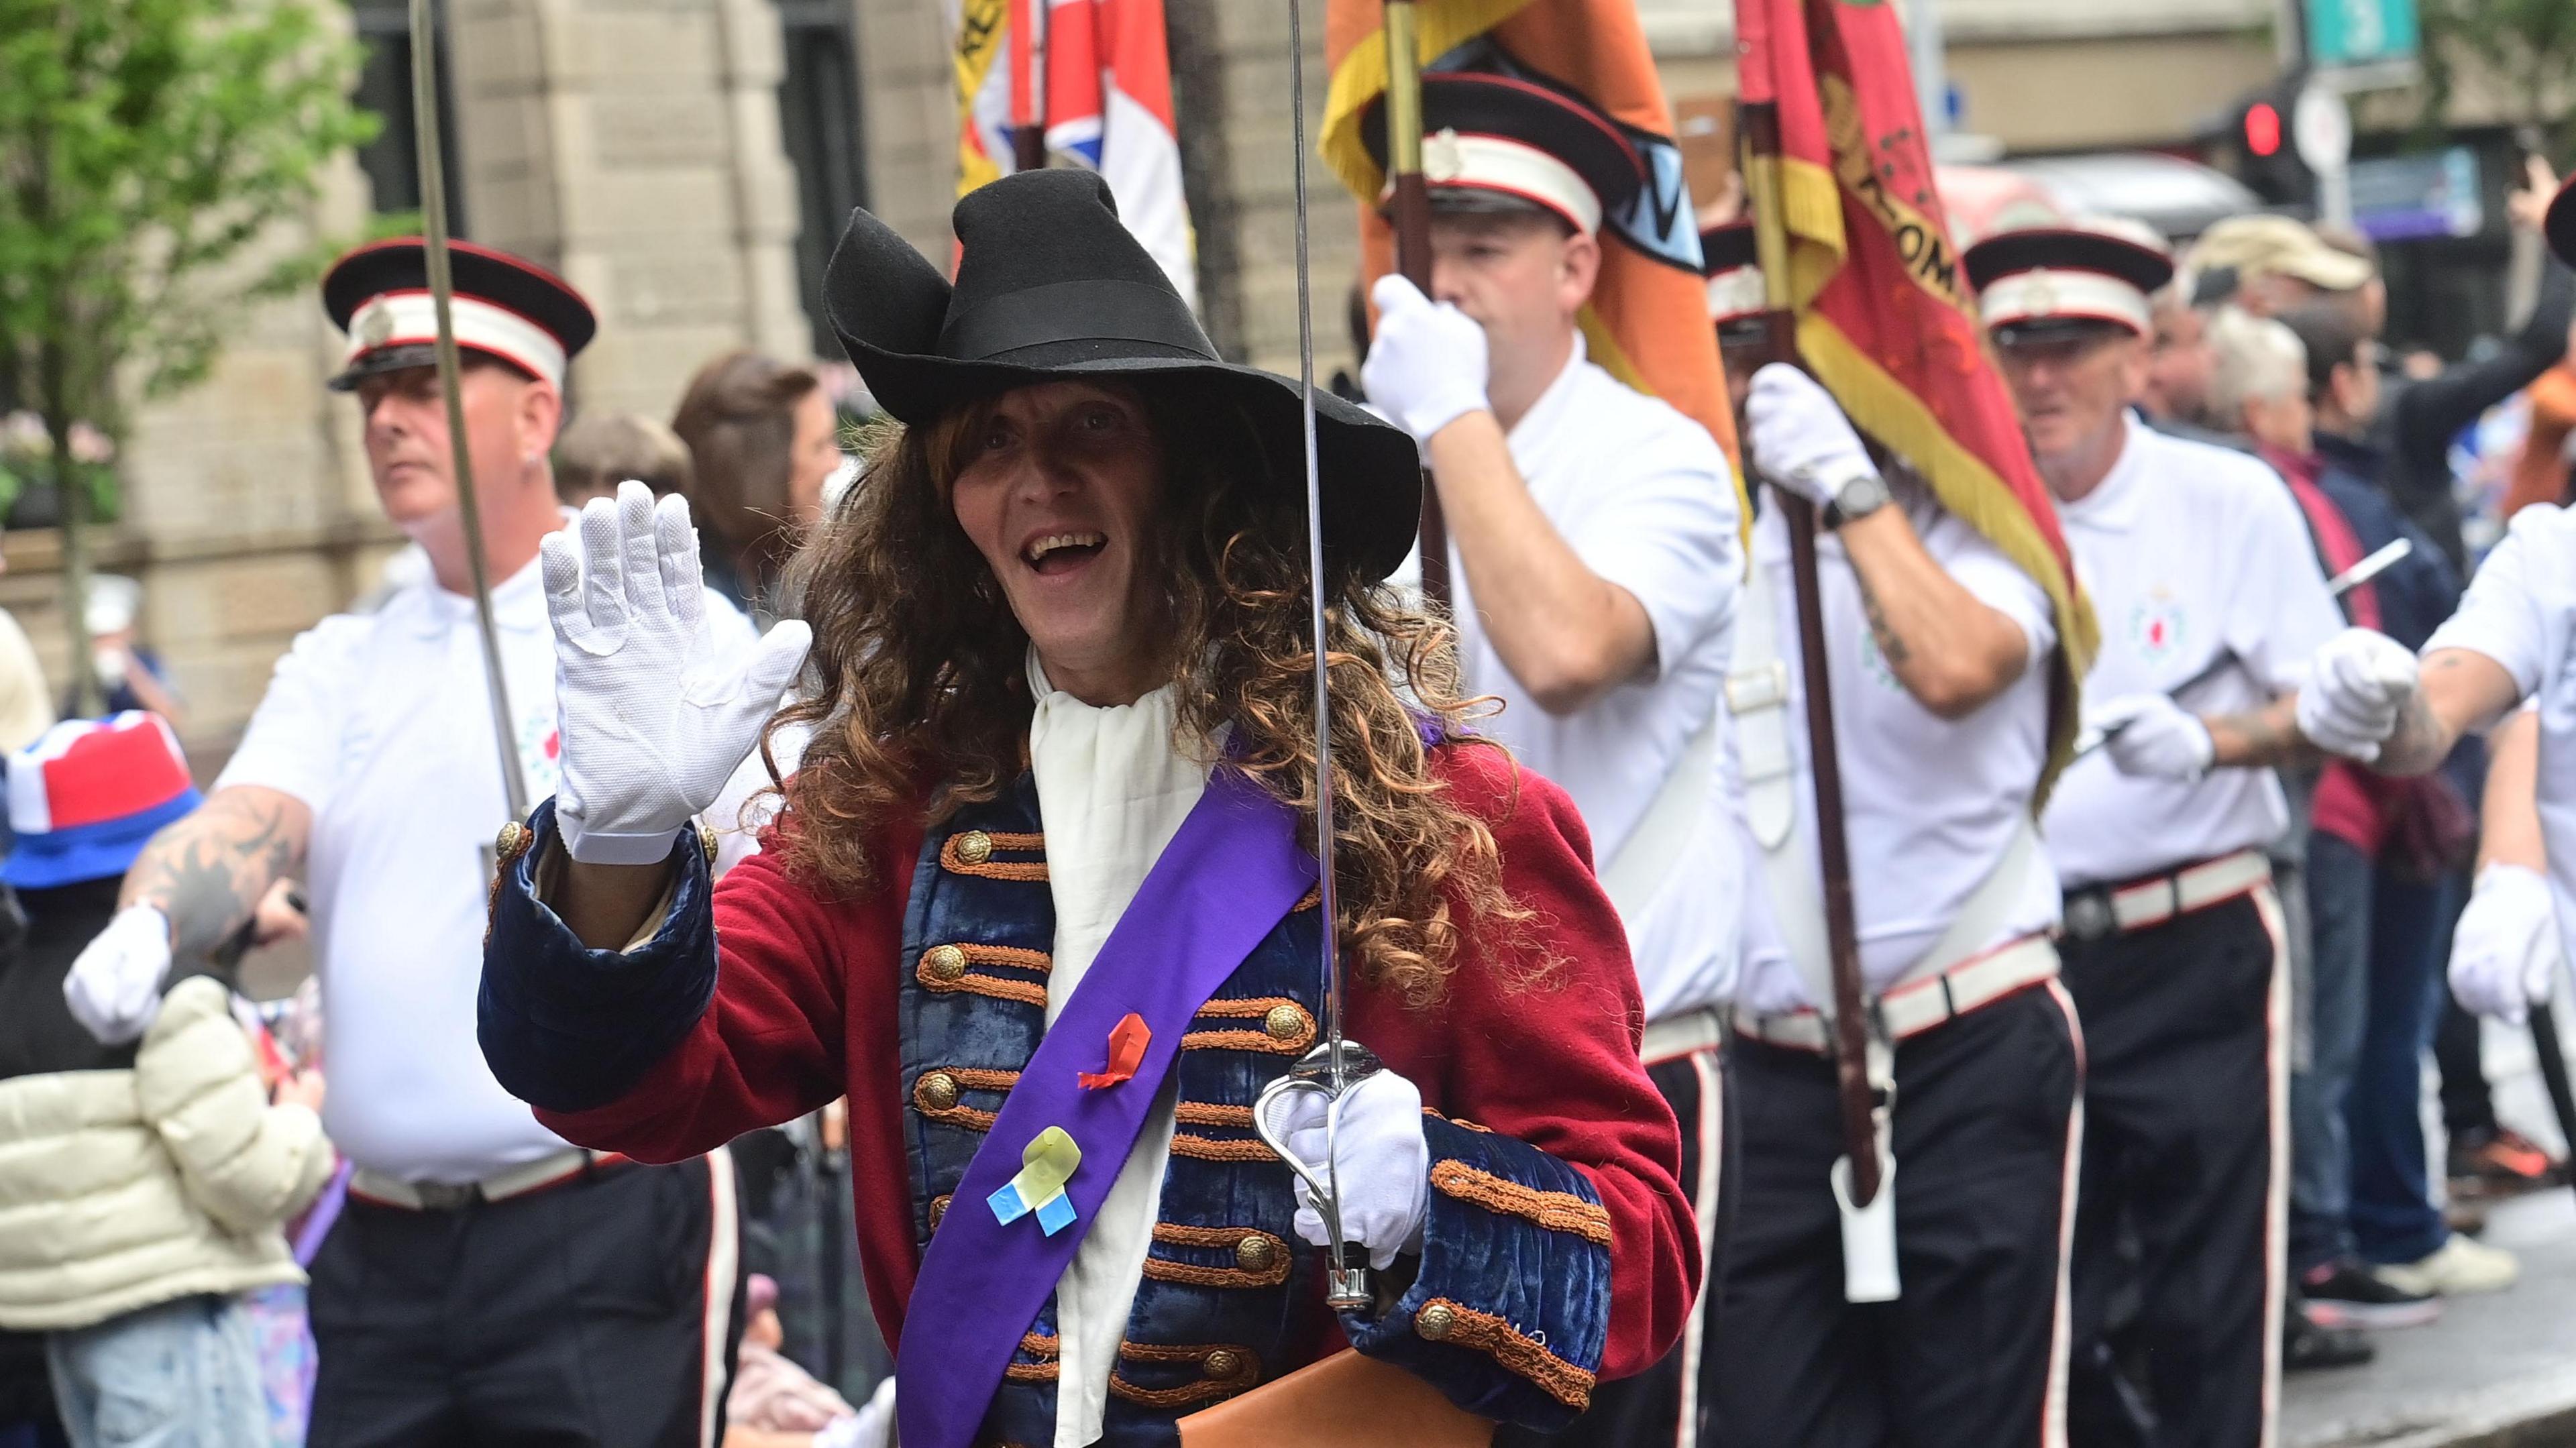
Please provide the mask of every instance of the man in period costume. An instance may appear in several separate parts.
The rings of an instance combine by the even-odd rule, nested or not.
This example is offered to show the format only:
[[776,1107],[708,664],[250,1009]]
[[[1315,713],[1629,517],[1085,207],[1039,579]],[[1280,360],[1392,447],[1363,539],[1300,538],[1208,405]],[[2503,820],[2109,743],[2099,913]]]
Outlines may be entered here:
[[[1456,728],[1464,711],[1437,630],[1373,588],[1407,553],[1419,501],[1412,442],[1354,408],[1317,397],[1324,578],[1307,574],[1296,386],[1220,360],[1167,279],[1121,227],[1097,176],[1058,169],[1003,178],[958,203],[955,287],[873,216],[855,215],[826,279],[835,330],[898,429],[879,441],[860,495],[808,547],[809,697],[780,716],[816,725],[767,846],[713,888],[690,820],[754,743],[768,703],[736,666],[688,643],[693,546],[685,515],[632,489],[548,552],[565,721],[565,784],[509,853],[487,953],[481,1031],[496,1073],[574,1140],[663,1160],[848,1094],[862,1264],[897,1363],[893,1407],[905,1448],[1167,1443],[1176,1417],[1266,1384],[1344,1339],[1486,1418],[1553,1427],[1582,1409],[1597,1382],[1648,1366],[1679,1336],[1696,1286],[1697,1242],[1679,1184],[1677,1131],[1636,1059],[1637,989],[1612,908],[1590,876],[1585,829],[1562,792]],[[1349,1032],[1385,1062],[1325,1112],[1311,1093],[1256,1125],[1255,1102],[1331,1026],[1318,959],[1331,927],[1349,968]],[[1337,891],[1319,892],[1311,839],[1317,771],[1308,587],[1329,589]],[[1377,1274],[1374,1300],[1333,1317],[1316,1293],[1328,1206]],[[1304,1188],[1268,1142],[1320,1174],[1330,1141],[1337,1192]],[[781,624],[771,646],[801,650],[803,624]]]
[[[1648,1013],[1644,1059],[1684,1129],[1685,1168],[1705,1246],[1713,1252],[1722,1227],[1726,1144],[1717,1006],[1733,983],[1743,869],[1717,777],[1723,734],[1720,694],[1741,567],[1737,495],[1725,456],[1703,426],[1590,361],[1579,321],[1610,238],[1603,224],[1639,192],[1643,162],[1617,125],[1578,98],[1527,79],[1475,72],[1438,72],[1421,82],[1432,263],[1429,296],[1398,274],[1375,284],[1378,323],[1362,374],[1369,398],[1420,442],[1446,521],[1463,687],[1504,706],[1479,728],[1511,747],[1524,767],[1562,786],[1584,816],[1604,886],[1624,922]],[[1671,1360],[1600,1397],[1572,1441],[1672,1440],[1677,1417],[1692,1420],[1678,1441],[1694,1443],[1704,1408],[1705,1327],[1695,1326]],[[1384,163],[1384,103],[1363,117],[1362,135]]]

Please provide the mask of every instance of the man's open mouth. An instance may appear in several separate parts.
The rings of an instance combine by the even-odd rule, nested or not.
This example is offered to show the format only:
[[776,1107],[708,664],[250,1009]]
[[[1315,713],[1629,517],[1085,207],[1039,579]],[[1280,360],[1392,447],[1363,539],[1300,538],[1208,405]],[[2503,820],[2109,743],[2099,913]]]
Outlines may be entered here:
[[1071,571],[1099,554],[1106,547],[1106,535],[1098,532],[1077,531],[1045,535],[1031,541],[1022,551],[1023,561],[1042,576]]

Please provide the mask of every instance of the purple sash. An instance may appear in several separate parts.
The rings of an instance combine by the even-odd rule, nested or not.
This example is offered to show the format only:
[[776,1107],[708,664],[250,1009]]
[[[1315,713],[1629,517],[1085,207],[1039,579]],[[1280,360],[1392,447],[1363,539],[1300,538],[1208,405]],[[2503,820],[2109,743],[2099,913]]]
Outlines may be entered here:
[[[1296,816],[1235,769],[1220,767],[1114,928],[1084,979],[1029,1061],[971,1162],[925,1255],[906,1313],[896,1368],[899,1441],[907,1448],[968,1448],[1017,1345],[1070,1262],[1129,1155],[1193,1016],[1315,882],[1318,866],[1296,839]],[[985,1201],[1021,1169],[1023,1147],[1050,1125],[1066,1129],[1083,1153],[1066,1191],[1078,1214],[1070,1227],[1048,1237],[1033,1216],[1002,1225]],[[1084,1089],[1076,1076],[1100,1068],[1112,1029],[1130,1011],[1142,1016],[1152,1036],[1134,1078],[1108,1089]]]

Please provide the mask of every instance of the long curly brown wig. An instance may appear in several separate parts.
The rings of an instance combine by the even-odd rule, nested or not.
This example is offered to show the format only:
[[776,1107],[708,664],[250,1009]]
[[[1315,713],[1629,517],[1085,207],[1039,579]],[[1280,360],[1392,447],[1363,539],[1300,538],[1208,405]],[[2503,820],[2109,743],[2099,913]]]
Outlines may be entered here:
[[[972,404],[925,428],[886,424],[866,441],[863,480],[805,544],[790,574],[815,635],[807,675],[817,692],[782,711],[771,727],[810,724],[814,732],[783,792],[795,825],[781,840],[789,870],[837,895],[878,886],[868,841],[899,812],[927,807],[932,820],[1001,792],[1022,770],[1033,703],[1024,672],[1028,641],[989,566],[954,518],[948,493],[990,408]],[[1296,813],[1311,840],[1315,805],[1312,668],[1302,485],[1257,443],[1251,421],[1233,404],[1177,387],[1134,395],[1148,414],[1161,456],[1161,485],[1139,566],[1167,581],[1163,615],[1183,747],[1208,752],[1221,727],[1232,726],[1230,760]],[[1504,890],[1494,835],[1432,775],[1415,710],[1426,712],[1435,733],[1457,734],[1478,706],[1460,698],[1452,629],[1343,567],[1329,576],[1339,940],[1355,975],[1423,1006],[1440,997],[1469,921],[1510,929],[1531,918]]]

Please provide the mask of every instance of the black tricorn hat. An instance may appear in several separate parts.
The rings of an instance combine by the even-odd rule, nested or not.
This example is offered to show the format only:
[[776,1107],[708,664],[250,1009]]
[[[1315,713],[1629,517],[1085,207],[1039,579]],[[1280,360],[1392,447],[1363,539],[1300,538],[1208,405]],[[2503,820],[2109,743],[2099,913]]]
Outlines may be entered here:
[[[1303,426],[1297,381],[1222,360],[1170,279],[1119,221],[1106,180],[1087,170],[1060,168],[1016,173],[969,192],[952,212],[961,255],[953,287],[912,245],[866,211],[854,212],[828,266],[823,297],[833,329],[879,406],[906,425],[925,425],[960,405],[1023,386],[1066,380],[1127,383],[1151,391],[1188,389],[1241,407],[1283,486],[1302,487]],[[1411,548],[1421,511],[1421,468],[1411,435],[1318,387],[1314,396],[1326,549],[1373,581],[1392,573]]]

